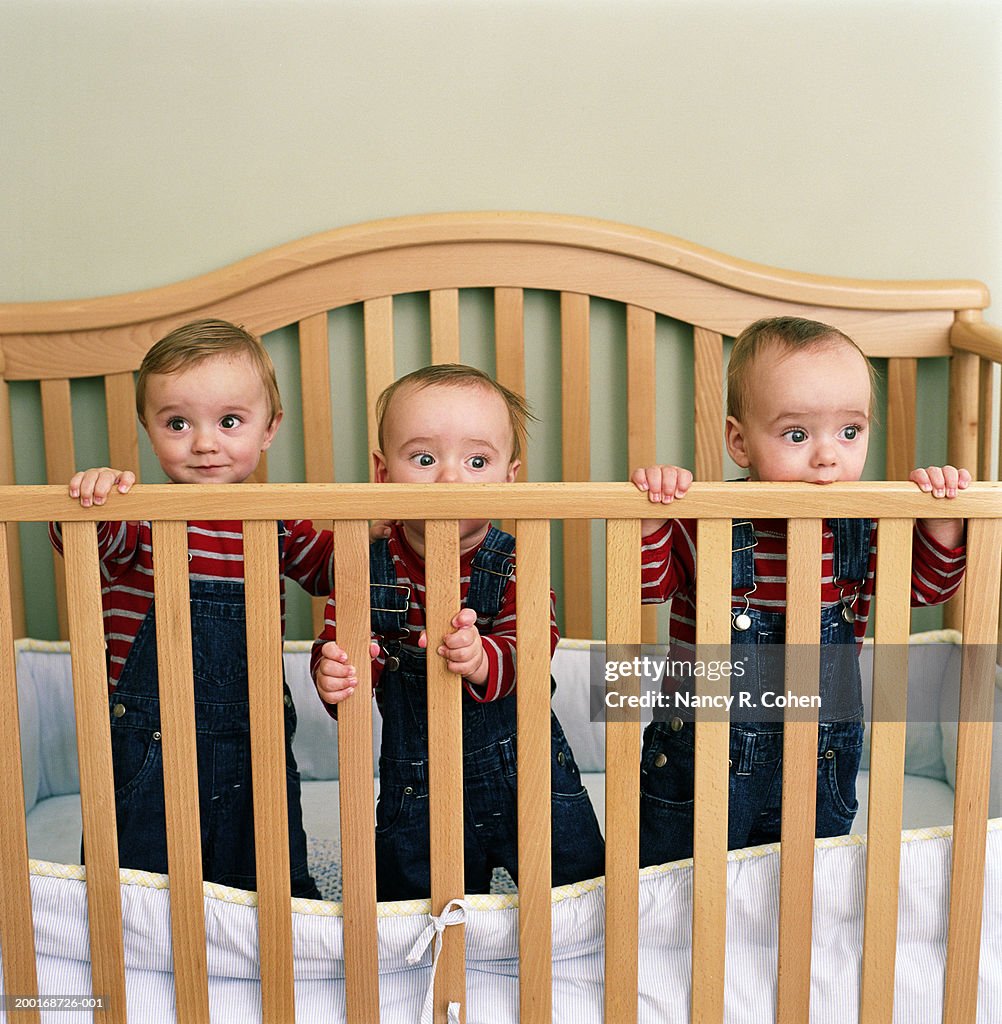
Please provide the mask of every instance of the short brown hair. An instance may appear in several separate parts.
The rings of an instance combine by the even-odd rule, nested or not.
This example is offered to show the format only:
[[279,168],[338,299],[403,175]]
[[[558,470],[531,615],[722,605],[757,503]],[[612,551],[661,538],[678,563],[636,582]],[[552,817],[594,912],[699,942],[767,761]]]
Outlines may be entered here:
[[380,450],[384,447],[384,421],[392,398],[401,389],[411,386],[420,389],[432,386],[465,387],[481,387],[491,390],[500,396],[506,405],[512,430],[513,446],[511,461],[520,459],[528,437],[527,422],[535,418],[524,399],[479,369],[463,364],[436,364],[420,368],[400,378],[383,390],[377,399],[376,412]]
[[789,316],[762,318],[748,326],[736,339],[731,353],[727,374],[727,414],[740,421],[746,410],[748,398],[748,372],[757,355],[772,345],[789,352],[817,349],[844,343],[859,352],[867,366],[871,389],[871,403],[877,380],[876,370],[856,343],[839,329],[817,321]]
[[196,320],[176,328],[153,345],[146,354],[139,369],[136,384],[136,408],[141,422],[145,423],[146,384],[149,376],[156,374],[171,374],[219,355],[245,355],[257,369],[266,392],[272,423],[283,410],[273,362],[258,337],[229,322],[212,318]]

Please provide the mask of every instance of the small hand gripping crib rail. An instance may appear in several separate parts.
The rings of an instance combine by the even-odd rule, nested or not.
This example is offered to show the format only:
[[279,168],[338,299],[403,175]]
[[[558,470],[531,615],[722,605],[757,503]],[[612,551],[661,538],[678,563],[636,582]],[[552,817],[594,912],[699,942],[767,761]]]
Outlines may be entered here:
[[[244,518],[247,624],[256,827],[262,1020],[295,1018],[281,699],[277,688],[282,647],[273,520],[297,515],[334,521],[342,641],[365,679],[369,633],[367,517],[427,519],[427,622],[431,634],[445,631],[459,595],[459,517],[503,517],[514,521],[518,539],[519,1015],[521,1021],[551,1020],[549,813],[549,519],[606,520],[608,644],[637,644],[640,639],[639,521],[646,500],[626,484],[520,484],[501,486],[245,485],[238,487],[141,486],[120,501],[119,514],[154,522],[155,589],[163,614],[158,617],[172,937],[177,1020],[208,1020],[208,984],[198,822],[185,519]],[[908,484],[772,485],[697,484],[684,502],[684,516],[699,519],[699,642],[730,643],[730,510],[738,486],[745,515],[789,519],[790,643],[817,646],[821,521],[835,501],[844,516],[879,518],[874,708],[860,1020],[892,1019],[907,681],[899,658],[884,653],[908,642],[911,518],[927,513],[932,500]],[[72,506],[57,487],[0,488],[0,521],[64,520],[69,620],[78,736],[94,992],[107,997],[102,1020],[125,1021],[125,971],[94,511]],[[968,518],[968,573],[944,1011],[945,1022],[974,1021],[977,1000],[1002,526],[1002,484],[976,484],[956,500],[956,512]],[[379,1006],[373,830],[371,701],[343,704],[339,721],[344,880],[345,989],[348,1021],[376,1020]],[[725,945],[728,722],[697,720],[692,943],[692,1020],[723,1021]],[[787,720],[779,923],[777,1021],[807,1021],[810,997],[817,719]],[[637,1019],[639,722],[609,722],[607,728],[607,846],[604,1019]],[[433,916],[463,895],[461,692],[436,659],[429,660],[429,722]],[[0,920],[5,992],[37,992],[22,789],[9,784],[0,791]],[[0,605],[0,770],[8,781],[20,775],[11,607]],[[435,1020],[465,1005],[463,927],[446,926],[434,981]],[[6,568],[7,546],[0,533],[0,568]]]

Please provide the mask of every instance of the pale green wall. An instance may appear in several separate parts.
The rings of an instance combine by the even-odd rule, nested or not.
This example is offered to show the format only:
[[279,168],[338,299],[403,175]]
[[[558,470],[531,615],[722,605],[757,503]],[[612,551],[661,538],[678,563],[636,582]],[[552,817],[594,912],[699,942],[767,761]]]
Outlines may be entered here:
[[[437,210],[532,209],[600,216],[655,228],[747,259],[817,273],[863,277],[980,278],[996,291],[1002,286],[1002,233],[998,184],[1002,177],[1002,6],[983,0],[835,2],[483,2],[340,2],[336,0],[4,0],[0,36],[0,122],[4,127],[0,168],[0,301],[82,297],[150,287],[195,275],[304,234],[372,218]],[[624,441],[596,398],[596,475],[615,475]],[[691,458],[691,421],[668,409],[658,427],[661,458]],[[20,431],[38,421],[33,396],[27,387],[13,396]],[[931,410],[945,401],[943,368],[933,368],[921,399]],[[41,457],[40,446],[18,451],[18,478],[28,482]],[[546,417],[548,352],[540,352],[535,399]],[[922,459],[942,459],[943,437],[937,430],[922,438]],[[552,449],[536,461],[536,478],[559,475],[559,457]],[[344,456],[358,476],[365,470],[362,433]],[[31,630],[45,634],[51,621],[47,607],[34,607]],[[598,351],[592,373],[603,389],[611,371]],[[293,437],[286,454],[272,460],[295,476]],[[100,399],[92,394],[80,424],[97,421]],[[358,348],[348,344],[343,356],[347,372],[358,365]],[[544,444],[556,436],[552,417],[535,432]],[[291,359],[280,336],[268,341],[280,362]],[[687,367],[660,366],[665,388]],[[490,354],[475,345],[466,358],[487,362]],[[81,445],[80,462],[103,457]]]

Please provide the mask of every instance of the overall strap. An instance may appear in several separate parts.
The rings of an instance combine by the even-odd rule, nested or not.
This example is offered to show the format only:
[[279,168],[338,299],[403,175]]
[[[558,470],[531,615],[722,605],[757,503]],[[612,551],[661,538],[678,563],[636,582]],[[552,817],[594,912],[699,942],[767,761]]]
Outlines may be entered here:
[[407,616],[411,592],[410,587],[398,584],[395,567],[389,549],[388,538],[382,538],[370,544],[370,594],[371,628],[377,635],[389,638],[406,636],[407,630]]
[[751,592],[755,588],[754,552],[756,541],[752,522],[748,520],[732,520],[732,592],[741,593]]
[[872,530],[872,519],[833,519],[829,521],[834,537],[833,564],[833,580],[861,583],[866,577],[869,562],[870,542]]
[[505,589],[515,570],[514,550],[515,546],[514,537],[491,526],[471,562],[470,583],[464,605],[475,610],[480,619],[494,619],[501,608]]

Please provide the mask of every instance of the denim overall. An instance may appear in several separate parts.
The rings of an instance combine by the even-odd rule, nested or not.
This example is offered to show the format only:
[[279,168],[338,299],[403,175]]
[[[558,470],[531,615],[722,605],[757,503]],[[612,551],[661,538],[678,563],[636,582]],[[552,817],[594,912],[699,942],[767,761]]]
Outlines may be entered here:
[[[858,807],[855,786],[861,756],[863,733],[861,684],[856,653],[852,606],[868,570],[871,520],[830,520],[834,536],[833,575],[843,600],[821,612],[821,667],[819,690],[822,702],[818,735],[816,835],[820,837],[848,834]],[[650,723],[645,732],[641,768],[641,866],[691,857],[694,801],[694,732],[692,722],[678,717]],[[728,849],[736,849],[780,840],[783,721],[738,722],[733,708],[730,730]],[[760,645],[747,661],[752,670],[735,685],[755,696],[766,690],[785,693],[782,674],[785,615],[745,607],[732,608],[731,659],[737,661],[746,645]],[[732,600],[737,601],[754,589],[754,535],[749,522],[733,523]]]
[[[250,890],[256,890],[244,590],[242,581],[189,581],[190,593],[198,777],[203,876],[205,880]],[[134,641],[115,691],[110,695],[112,748],[120,866],[158,872],[168,872],[155,620],[155,608],[152,604]],[[284,683],[285,744],[292,895],[321,898],[307,867],[306,838],[302,823],[299,776],[292,750],[296,714],[290,691]]]
[[[411,588],[399,585],[386,539],[370,545],[371,624],[387,658],[380,682],[383,725],[379,763],[380,791],[376,812],[377,899],[382,900],[425,898],[430,894],[427,683],[426,653],[401,644],[408,633],[406,620]],[[487,702],[476,701],[462,689],[465,892],[488,892],[493,867],[504,867],[517,882],[516,695]],[[554,886],[603,874],[604,845],[591,803],[558,720],[551,711],[552,879]],[[472,561],[465,606],[476,610],[478,631],[489,634],[514,568],[514,537],[491,527]]]

